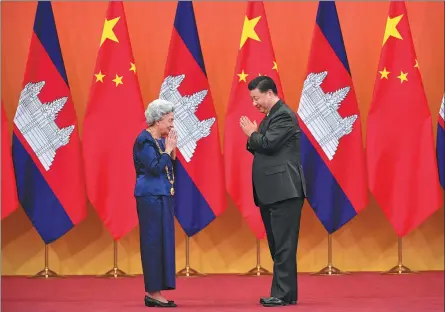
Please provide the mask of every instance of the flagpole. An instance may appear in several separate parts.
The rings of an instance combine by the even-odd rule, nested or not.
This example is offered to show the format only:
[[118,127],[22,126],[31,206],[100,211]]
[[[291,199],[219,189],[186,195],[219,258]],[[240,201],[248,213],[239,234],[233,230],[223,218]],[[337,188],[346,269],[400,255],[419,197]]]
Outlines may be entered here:
[[186,235],[185,234],[186,238],[185,242],[186,246],[186,264],[184,268],[177,272],[177,276],[191,277],[200,276],[205,276],[205,274],[201,273],[194,269],[190,267],[190,256],[189,237]]
[[381,273],[383,274],[400,275],[404,274],[408,274],[419,273],[417,272],[412,270],[404,265],[403,266],[403,261],[402,257],[403,255],[402,242],[402,238],[398,237],[398,264],[389,270],[385,272]]
[[342,275],[346,275],[350,273],[344,272],[337,268],[333,265],[332,254],[332,236],[330,233],[328,236],[328,265],[319,271],[310,275],[319,276]]
[[54,271],[49,268],[49,263],[48,246],[49,245],[45,244],[44,259],[44,269],[40,271],[34,275],[29,278],[44,278],[48,279],[49,278],[62,278],[65,276],[60,275]]
[[253,268],[247,272],[241,275],[248,276],[257,276],[272,275],[272,273],[266,269],[261,266],[261,257],[260,244],[260,240],[258,239],[256,239],[257,262],[257,263],[256,267]]
[[134,275],[128,274],[120,269],[118,267],[118,248],[117,241],[115,240],[113,241],[114,247],[114,263],[113,268],[108,271],[102,275],[101,275],[97,277],[104,278],[110,278],[129,277],[134,277]]

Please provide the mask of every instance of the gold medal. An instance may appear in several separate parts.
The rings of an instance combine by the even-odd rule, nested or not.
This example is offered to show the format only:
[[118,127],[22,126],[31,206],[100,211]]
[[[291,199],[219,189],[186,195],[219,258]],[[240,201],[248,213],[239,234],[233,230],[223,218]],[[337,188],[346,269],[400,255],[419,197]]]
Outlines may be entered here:
[[[168,171],[168,166],[165,166],[165,170],[166,172],[167,178],[171,185],[172,185],[170,189],[170,193],[173,197],[175,193],[174,187],[173,187],[175,179],[174,174],[173,167],[172,170],[172,177],[170,177],[169,170]],[[161,148],[157,140],[155,138],[154,140],[159,150],[159,153],[164,153]]]

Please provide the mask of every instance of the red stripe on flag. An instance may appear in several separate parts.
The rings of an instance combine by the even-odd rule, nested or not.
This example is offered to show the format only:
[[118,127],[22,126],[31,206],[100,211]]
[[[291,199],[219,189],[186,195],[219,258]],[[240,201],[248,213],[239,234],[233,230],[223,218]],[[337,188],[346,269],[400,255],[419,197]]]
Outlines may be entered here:
[[17,209],[18,205],[18,200],[16,184],[12,159],[11,148],[11,144],[10,135],[8,129],[8,124],[6,115],[2,100],[1,105],[1,118],[2,122],[1,135],[1,181],[1,219],[3,219]]

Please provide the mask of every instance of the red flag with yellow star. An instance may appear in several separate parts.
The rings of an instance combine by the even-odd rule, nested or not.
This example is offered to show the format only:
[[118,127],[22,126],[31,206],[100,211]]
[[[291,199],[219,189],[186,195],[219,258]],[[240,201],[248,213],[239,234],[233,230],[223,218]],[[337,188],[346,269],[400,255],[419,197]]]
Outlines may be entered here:
[[136,73],[136,69],[131,46],[123,4],[121,1],[110,1],[102,33],[98,55],[83,126],[83,151],[85,164],[87,191],[89,199],[106,227],[114,239],[118,240],[137,226],[137,216],[135,207],[134,190],[135,177],[134,172],[132,149],[134,141],[138,134],[144,127],[144,107]]
[[255,205],[252,193],[252,167],[253,155],[246,150],[247,139],[240,127],[239,122],[241,116],[247,116],[250,120],[259,122],[265,117],[253,107],[247,86],[250,81],[259,75],[270,76],[275,82],[278,89],[279,97],[284,100],[280,81],[267,21],[263,1],[249,1],[244,21],[240,43],[238,57],[225,122],[225,134],[224,155],[226,174],[226,182],[228,193],[258,239],[262,239],[266,234],[259,210]]
[[428,107],[411,34],[405,2],[399,1],[393,1],[390,5],[389,15],[387,19],[383,42],[372,102],[367,121],[367,157],[370,189],[373,195],[394,228],[398,236],[402,237],[417,227],[439,208],[442,202],[435,155],[431,112]]

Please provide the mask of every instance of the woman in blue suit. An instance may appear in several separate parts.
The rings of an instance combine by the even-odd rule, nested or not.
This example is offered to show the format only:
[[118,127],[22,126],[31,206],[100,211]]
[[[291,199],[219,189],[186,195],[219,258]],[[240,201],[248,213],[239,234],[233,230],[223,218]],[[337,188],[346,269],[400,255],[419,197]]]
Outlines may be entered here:
[[175,272],[174,202],[174,179],[173,164],[177,140],[176,133],[173,128],[174,114],[174,105],[168,101],[158,99],[150,103],[145,113],[148,128],[143,130],[137,137],[133,149],[133,156],[136,175],[136,182],[134,195],[136,199],[140,230],[140,248],[146,295],[144,305],[154,307],[176,307],[175,303],[166,299],[162,296],[161,291],[175,289],[176,285]]

